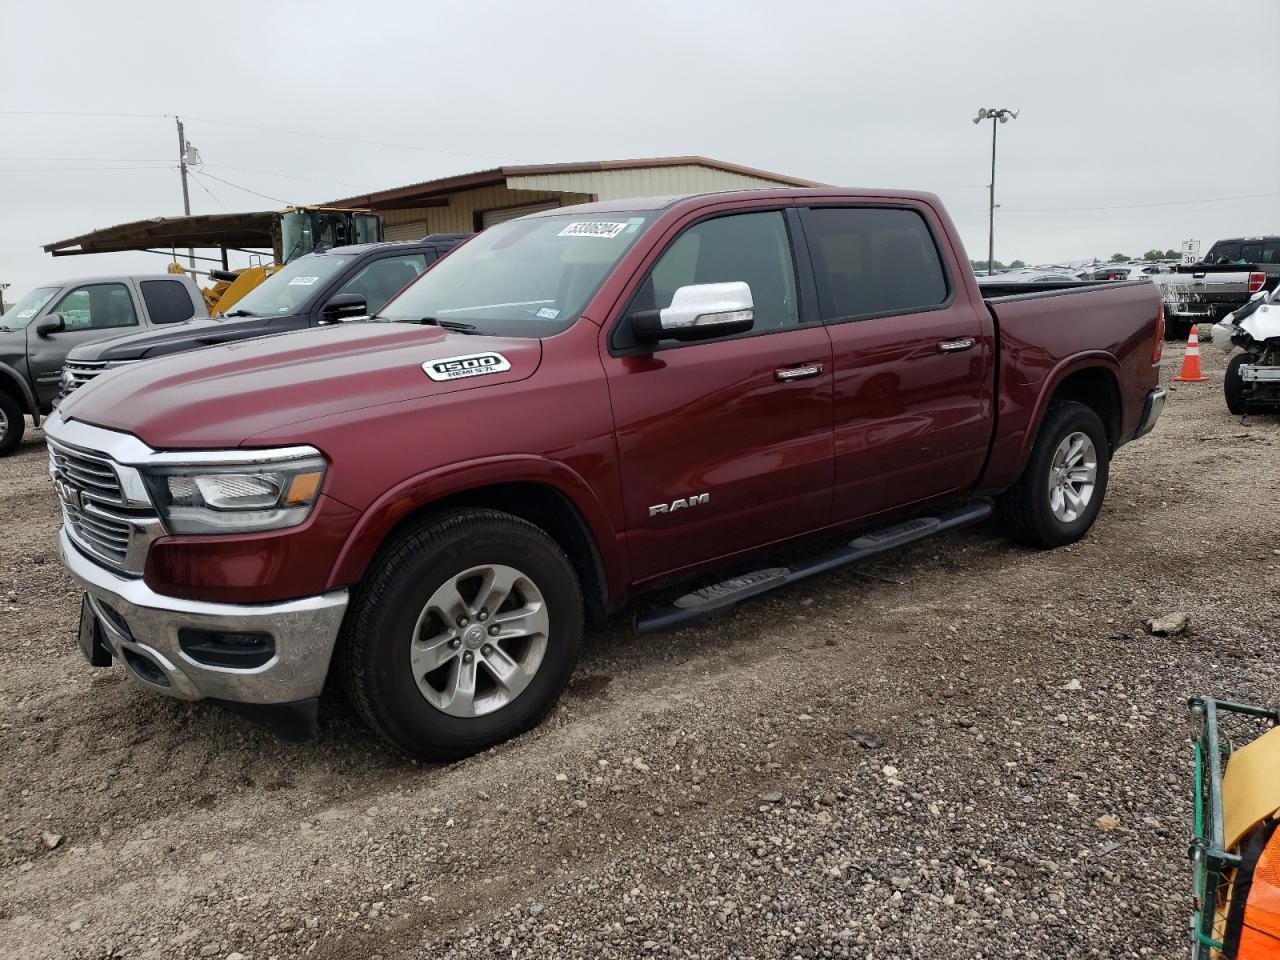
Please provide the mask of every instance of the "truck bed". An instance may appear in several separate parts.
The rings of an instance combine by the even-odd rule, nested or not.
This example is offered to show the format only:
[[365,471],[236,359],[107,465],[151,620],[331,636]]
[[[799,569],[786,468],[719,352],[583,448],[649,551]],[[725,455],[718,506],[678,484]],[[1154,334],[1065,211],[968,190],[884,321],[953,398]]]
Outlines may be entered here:
[[1092,364],[1111,370],[1119,387],[1119,422],[1107,425],[1118,445],[1133,436],[1139,426],[1147,395],[1158,383],[1158,366],[1152,363],[1161,298],[1156,286],[1147,279],[1057,285],[1042,283],[1009,285],[1020,289],[984,300],[996,324],[998,349],[997,370],[997,419],[990,457],[982,485],[985,490],[1002,490],[1012,483],[1025,446],[1034,438],[1036,410],[1041,409],[1042,393],[1074,366]]

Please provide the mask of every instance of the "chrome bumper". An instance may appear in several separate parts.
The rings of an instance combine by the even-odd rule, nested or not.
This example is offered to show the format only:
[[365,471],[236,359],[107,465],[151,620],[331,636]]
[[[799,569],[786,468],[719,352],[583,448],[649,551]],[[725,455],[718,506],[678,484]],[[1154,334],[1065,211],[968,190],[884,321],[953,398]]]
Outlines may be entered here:
[[1146,401],[1140,426],[1134,435],[1134,439],[1144,436],[1152,430],[1161,414],[1167,397],[1167,392],[1163,387],[1152,390],[1149,394]]
[[[192,601],[156,594],[141,580],[121,576],[88,559],[59,528],[59,546],[66,567],[86,594],[86,602],[101,628],[94,634],[115,658],[122,659],[132,677],[150,690],[184,700],[214,699],[249,704],[284,704],[319,696],[349,598],[346,589],[306,598],[270,604],[229,604]],[[274,641],[274,653],[266,663],[249,669],[215,666],[193,660],[179,645],[180,629],[268,634]]]

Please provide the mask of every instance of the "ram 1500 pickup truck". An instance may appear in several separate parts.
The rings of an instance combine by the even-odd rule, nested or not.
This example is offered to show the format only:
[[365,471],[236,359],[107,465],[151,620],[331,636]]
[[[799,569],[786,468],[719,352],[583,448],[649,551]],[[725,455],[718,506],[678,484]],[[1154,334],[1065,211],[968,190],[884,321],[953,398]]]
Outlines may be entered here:
[[136,681],[161,694],[231,703],[294,737],[310,733],[325,678],[336,669],[359,713],[392,744],[423,758],[452,758],[484,749],[537,723],[567,684],[583,630],[643,591],[689,585],[638,614],[639,630],[672,628],[803,578],[999,512],[1016,541],[1051,548],[1084,537],[1102,505],[1113,452],[1152,428],[1165,398],[1158,384],[1161,302],[1152,283],[1015,285],[984,300],[950,219],[932,194],[792,188],[612,202],[541,212],[485,230],[385,305],[381,322],[338,325],[203,350],[109,372],[70,396],[47,424],[51,472],[63,509],[60,552],[84,592],[79,643],[94,666],[120,659]]

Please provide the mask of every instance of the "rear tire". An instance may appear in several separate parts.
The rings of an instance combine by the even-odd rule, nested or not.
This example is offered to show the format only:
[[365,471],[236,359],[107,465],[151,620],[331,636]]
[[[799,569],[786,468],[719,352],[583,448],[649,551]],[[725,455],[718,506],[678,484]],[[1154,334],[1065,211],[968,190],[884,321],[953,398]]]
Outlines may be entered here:
[[21,407],[13,397],[6,393],[0,391],[0,456],[4,456],[12,452],[21,443],[25,430],[25,414]]
[[1050,548],[1075,542],[1084,537],[1094,522],[1104,499],[1109,473],[1110,445],[1102,421],[1092,408],[1077,402],[1060,402],[1051,405],[1044,418],[1025,469],[1016,483],[996,500],[997,513],[1011,537],[1017,542],[1030,546]]
[[1247,399],[1245,395],[1245,385],[1240,372],[1240,367],[1252,361],[1253,357],[1245,352],[1231,358],[1227,367],[1224,378],[1224,392],[1228,411],[1235,415],[1243,415],[1247,408]]
[[397,536],[376,559],[356,593],[339,642],[339,665],[350,701],[369,725],[392,744],[419,758],[443,762],[476,753],[524,732],[539,722],[556,702],[574,668],[583,627],[583,600],[576,572],[564,552],[544,531],[517,517],[492,510],[466,509],[428,519]]

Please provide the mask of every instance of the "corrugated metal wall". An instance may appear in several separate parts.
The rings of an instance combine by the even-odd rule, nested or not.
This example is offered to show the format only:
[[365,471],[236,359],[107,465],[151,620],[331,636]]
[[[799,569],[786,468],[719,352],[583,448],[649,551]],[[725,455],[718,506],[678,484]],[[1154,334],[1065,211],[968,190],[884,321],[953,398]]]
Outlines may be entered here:
[[449,206],[392,210],[384,213],[387,240],[417,239],[431,233],[471,233],[475,228],[475,216],[478,211],[557,201],[564,206],[591,201],[776,186],[787,186],[772,180],[693,165],[679,165],[636,169],[510,177],[506,186],[494,186],[448,194]]
[[416,239],[431,233],[469,233],[474,230],[475,215],[478,211],[557,201],[564,205],[588,202],[593,198],[588,194],[571,190],[547,190],[529,189],[513,190],[503,186],[493,186],[448,194],[449,205],[445,207],[433,207],[386,211],[383,215],[386,223],[386,235],[389,240]]
[[787,185],[767,179],[694,165],[680,165],[583,173],[569,173],[513,177],[508,178],[508,186],[514,189],[562,191],[569,190],[596,195],[601,200],[655,196]]

